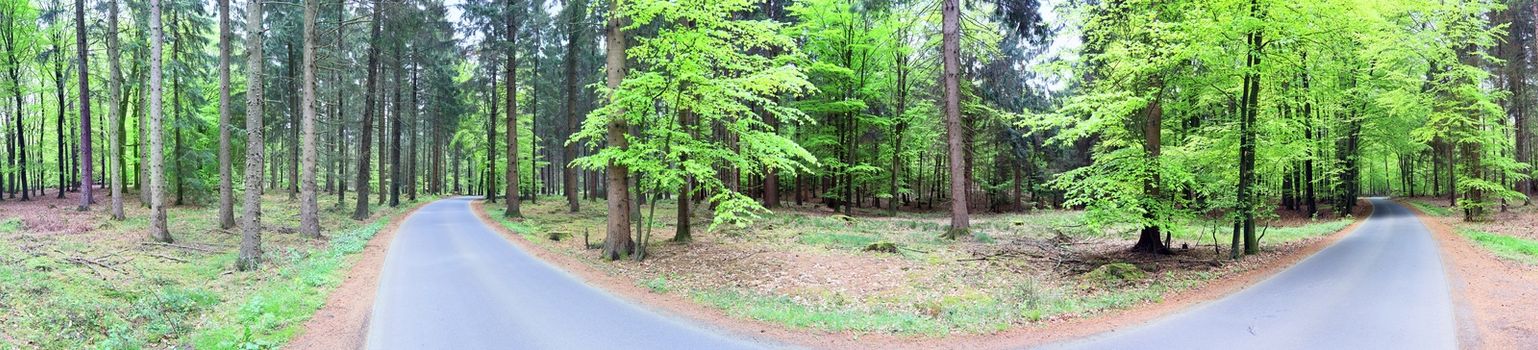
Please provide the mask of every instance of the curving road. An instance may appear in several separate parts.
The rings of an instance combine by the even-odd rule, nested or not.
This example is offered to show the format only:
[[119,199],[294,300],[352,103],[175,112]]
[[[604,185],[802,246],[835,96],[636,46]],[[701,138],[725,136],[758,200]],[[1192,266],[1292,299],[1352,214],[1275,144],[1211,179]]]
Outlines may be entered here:
[[1148,324],[1047,347],[1055,349],[1451,349],[1457,348],[1453,310],[1448,284],[1436,243],[1425,226],[1407,209],[1386,199],[1372,199],[1374,211],[1367,221],[1337,243],[1266,280],[1234,294]]
[[469,205],[473,196],[436,201],[411,214],[400,227],[388,251],[370,321],[367,339],[368,349],[749,349],[761,346],[727,337],[631,305],[589,285],[521,250],[475,217]]

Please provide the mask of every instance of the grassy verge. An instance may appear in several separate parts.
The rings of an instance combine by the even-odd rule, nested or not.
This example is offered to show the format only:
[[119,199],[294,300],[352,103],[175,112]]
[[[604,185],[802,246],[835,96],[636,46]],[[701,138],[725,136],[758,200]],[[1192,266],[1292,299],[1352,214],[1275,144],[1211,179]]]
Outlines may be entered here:
[[336,210],[334,197],[321,200],[326,240],[314,241],[286,231],[297,224],[297,203],[275,193],[264,199],[264,264],[258,272],[233,272],[239,232],[217,229],[215,207],[175,207],[170,209],[171,232],[183,248],[142,244],[148,210],[129,203],[129,221],[111,222],[98,212],[88,233],[40,234],[23,227],[0,236],[0,302],[1,349],[10,346],[69,349],[97,348],[105,349],[178,348],[217,349],[271,349],[280,347],[296,333],[344,277],[345,270],[355,262],[367,241],[410,206],[375,208],[373,217],[361,223],[348,218],[347,212]]
[[1406,202],[1428,216],[1441,217],[1449,217],[1454,214],[1453,210],[1442,206],[1414,199],[1404,200]]
[[1520,262],[1525,264],[1538,266],[1538,241],[1503,235],[1473,229],[1459,228],[1458,232],[1488,250],[1503,258]]

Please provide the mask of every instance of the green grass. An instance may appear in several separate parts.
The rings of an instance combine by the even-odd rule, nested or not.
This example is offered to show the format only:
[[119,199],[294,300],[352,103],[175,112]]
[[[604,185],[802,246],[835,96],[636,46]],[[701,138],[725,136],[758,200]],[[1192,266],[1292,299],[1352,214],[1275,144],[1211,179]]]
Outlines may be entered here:
[[670,289],[668,285],[668,278],[665,274],[643,282],[642,285],[652,292],[655,293],[667,293]]
[[1427,215],[1437,217],[1448,217],[1453,215],[1454,213],[1452,209],[1446,208],[1436,204],[1428,203],[1418,200],[1411,199],[1406,201],[1410,205]]
[[808,328],[834,332],[850,331],[913,334],[943,334],[946,328],[938,321],[913,312],[896,311],[876,309],[857,309],[833,307],[812,307],[801,304],[784,296],[763,296],[735,290],[727,289],[716,291],[698,291],[690,295],[698,302],[724,310],[732,315],[799,328]]
[[1459,229],[1458,232],[1499,256],[1503,258],[1531,265],[1538,265],[1538,241],[1531,240],[1470,229]]
[[[1305,225],[1289,227],[1265,227],[1258,223],[1257,234],[1263,234],[1261,245],[1290,243],[1310,238],[1329,235],[1341,231],[1355,221],[1351,219],[1335,219],[1322,221],[1312,221]],[[1211,222],[1202,223],[1189,225],[1173,232],[1173,237],[1177,242],[1186,241],[1205,243],[1212,243],[1214,230],[1220,243],[1226,243],[1231,238],[1232,226]]]
[[878,241],[878,237],[863,235],[826,232],[815,232],[802,235],[797,240],[802,244],[821,246],[833,248],[852,249],[862,249],[871,243]]
[[[348,213],[323,209],[322,226],[340,229],[324,232],[328,239],[321,243],[292,234],[264,234],[264,261],[260,271],[232,272],[240,234],[215,230],[216,207],[173,207],[170,214],[172,235],[182,244],[211,247],[217,252],[206,253],[167,247],[140,246],[140,238],[146,227],[146,209],[128,204],[129,219],[121,222],[106,221],[103,214],[92,222],[93,231],[83,234],[28,235],[25,227],[9,229],[23,234],[0,236],[0,310],[0,328],[10,340],[0,340],[0,349],[15,347],[53,349],[148,349],[171,348],[223,349],[279,349],[294,336],[340,282],[368,241],[409,205],[398,209],[378,208],[374,219],[359,223],[346,218]],[[297,216],[297,204],[276,193],[264,200],[264,224],[292,227]],[[71,258],[90,258],[108,263],[113,269],[77,263]],[[334,203],[333,197],[322,199],[322,208]],[[0,217],[0,223],[16,222]]]
[[892,301],[870,304],[854,302],[844,302],[825,305],[808,305],[783,295],[762,295],[736,289],[696,290],[689,294],[695,301],[724,311],[735,316],[800,328],[831,332],[879,333],[910,335],[939,336],[952,333],[977,334],[1005,331],[1012,327],[1064,314],[1091,314],[1107,310],[1126,308],[1143,302],[1158,301],[1168,292],[1193,286],[1197,281],[1178,282],[1171,286],[1157,283],[1141,287],[1083,295],[1053,287],[1044,287],[1028,281],[997,295],[974,292],[953,293],[932,300],[916,301]]
[[331,244],[325,249],[305,257],[293,256],[292,264],[284,264],[277,281],[255,293],[235,309],[233,318],[211,324],[193,340],[198,349],[273,348],[284,343],[299,331],[303,324],[324,302],[329,291],[339,285],[345,274],[343,267],[350,266],[348,258],[361,252],[369,240],[388,224],[390,217],[381,217],[366,225],[335,233],[331,237]]
[[6,219],[0,220],[0,233],[8,233],[17,232],[20,230],[21,222],[19,218],[10,218]]

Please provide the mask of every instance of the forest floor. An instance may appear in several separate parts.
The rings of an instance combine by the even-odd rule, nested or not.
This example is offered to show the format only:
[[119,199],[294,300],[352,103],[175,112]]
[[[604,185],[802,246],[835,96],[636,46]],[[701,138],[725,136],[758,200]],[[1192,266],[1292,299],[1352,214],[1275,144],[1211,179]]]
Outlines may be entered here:
[[[603,202],[583,201],[581,211],[570,214],[561,198],[541,198],[537,204],[524,201],[524,220],[501,220],[502,204],[478,205],[483,214],[520,235],[518,240],[543,251],[541,256],[570,270],[596,270],[600,277],[574,272],[619,294],[651,304],[692,304],[660,307],[708,320],[721,318],[687,311],[700,306],[750,323],[751,333],[781,333],[797,343],[834,348],[858,348],[880,341],[901,347],[993,347],[1000,333],[1016,334],[1005,338],[1032,343],[1085,335],[1104,324],[1141,322],[1182,308],[1215,298],[1254,282],[1326,246],[1353,223],[1353,219],[1308,219],[1286,214],[1267,228],[1261,254],[1236,261],[1227,259],[1227,225],[1199,221],[1172,235],[1173,256],[1149,256],[1125,252],[1137,238],[1130,228],[1090,230],[1081,212],[1053,210],[973,216],[974,236],[955,241],[941,239],[947,220],[943,213],[904,212],[895,217],[883,217],[884,211],[858,212],[851,217],[812,206],[780,208],[745,229],[724,228],[706,233],[710,215],[702,209],[696,217],[692,243],[671,243],[675,210],[671,202],[659,201],[648,258],[639,263],[600,261],[594,247],[602,241],[605,219]],[[866,250],[874,243],[893,243],[896,252]],[[1082,329],[1060,334],[1045,334],[1066,324]],[[640,297],[624,290],[642,290]]]
[[98,189],[98,203],[89,212],[77,212],[78,193],[69,193],[65,199],[55,199],[52,195],[26,202],[11,200],[0,202],[0,311],[0,348],[144,348],[257,349],[274,348],[288,341],[323,302],[330,290],[338,285],[368,239],[414,205],[404,205],[399,208],[375,207],[371,218],[361,223],[348,218],[350,211],[337,211],[335,196],[323,196],[320,202],[325,240],[310,240],[293,233],[298,221],[298,201],[289,200],[287,192],[275,191],[264,197],[264,263],[258,272],[237,272],[233,270],[240,231],[217,228],[217,205],[169,207],[170,232],[177,241],[172,245],[151,243],[146,238],[148,210],[131,194],[125,202],[127,221],[110,221],[105,211],[111,198]]
[[1400,199],[1417,210],[1437,238],[1457,303],[1455,307],[1459,317],[1461,346],[1466,349],[1488,348],[1511,349],[1538,344],[1538,229],[1538,205],[1513,204],[1484,222],[1462,222],[1462,215],[1450,206],[1446,198],[1422,198]]

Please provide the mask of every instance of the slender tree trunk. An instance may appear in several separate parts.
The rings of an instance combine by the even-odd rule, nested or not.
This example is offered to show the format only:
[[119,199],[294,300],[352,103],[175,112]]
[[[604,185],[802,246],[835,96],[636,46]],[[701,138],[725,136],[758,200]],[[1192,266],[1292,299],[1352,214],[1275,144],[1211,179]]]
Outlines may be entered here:
[[107,127],[110,132],[109,139],[109,156],[110,166],[107,170],[111,177],[111,197],[110,218],[120,221],[125,219],[123,204],[123,183],[122,128],[123,112],[122,75],[120,69],[120,47],[118,35],[118,18],[119,14],[117,0],[106,0],[108,9],[106,39],[109,64],[109,114],[110,120]]
[[247,136],[245,163],[243,215],[241,219],[242,236],[237,263],[238,270],[247,271],[256,269],[261,261],[261,228],[262,196],[261,185],[264,157],[264,106],[263,71],[265,59],[263,55],[262,0],[250,0],[247,4],[246,32],[247,62],[246,126]]
[[318,208],[316,175],[317,167],[317,139],[315,130],[316,108],[316,32],[316,20],[318,9],[318,0],[304,0],[303,58],[302,103],[302,115],[300,123],[301,135],[301,154],[302,162],[300,178],[300,220],[299,233],[312,238],[321,238]]
[[360,130],[360,146],[357,177],[354,183],[358,197],[352,218],[360,221],[369,217],[369,203],[368,198],[370,186],[369,172],[371,169],[369,163],[373,118],[375,111],[379,48],[379,37],[381,33],[383,0],[374,0],[369,49],[367,63],[367,76],[365,84],[365,100],[364,104],[362,126]]
[[[1255,143],[1255,125],[1259,107],[1258,103],[1260,90],[1260,75],[1255,70],[1260,63],[1263,40],[1262,33],[1257,30],[1248,33],[1247,72],[1243,80],[1245,85],[1244,90],[1245,99],[1240,124],[1240,161],[1239,184],[1237,195],[1238,212],[1244,245],[1244,255],[1257,254],[1259,250],[1254,222],[1255,206],[1253,195],[1256,180],[1255,167],[1256,160]],[[1251,0],[1251,17],[1261,18],[1258,0]]]
[[[575,0],[567,4],[568,25],[565,62],[566,90],[566,138],[576,131],[580,122],[577,105],[578,84],[577,77],[577,49],[586,7],[585,1]],[[568,165],[562,167],[563,177],[563,190],[566,197],[570,212],[579,212],[580,204],[578,198],[577,169]],[[568,164],[577,157],[577,144],[568,142],[564,147],[562,160],[563,164]]]
[[951,178],[950,192],[951,196],[951,226],[945,234],[946,238],[954,239],[969,234],[969,219],[966,190],[964,152],[959,80],[960,68],[960,41],[961,33],[958,0],[942,0],[942,42],[943,80],[944,99],[943,103],[947,129]]
[[393,111],[391,118],[390,165],[390,189],[389,205],[396,208],[399,204],[402,178],[401,146],[402,110],[402,72],[405,68],[402,59],[401,47],[397,46],[394,52],[394,62],[399,66],[394,70],[394,87]]
[[[343,208],[346,202],[346,173],[348,152],[346,146],[346,133],[348,121],[346,117],[345,98],[345,88],[349,83],[343,80],[341,67],[345,61],[337,56],[338,69],[333,70],[333,78],[337,85],[336,90],[336,105],[337,137],[334,141],[336,146],[336,176],[338,180],[337,195],[337,208]],[[346,10],[347,0],[337,0],[336,22],[338,23],[336,38],[335,49],[339,51],[346,50],[343,41],[346,34],[343,19]]]
[[162,63],[163,33],[161,26],[161,0],[149,0],[150,10],[149,26],[151,34],[149,108],[148,129],[143,131],[149,135],[149,184],[151,216],[150,215],[149,235],[152,240],[167,243],[174,241],[167,228],[167,215],[163,200],[164,194],[162,106]]
[[[89,79],[88,48],[86,38],[86,28],[84,16],[84,0],[76,0],[75,8],[77,65],[77,75],[79,79],[80,145],[80,165],[83,176],[81,176],[81,201],[77,211],[87,211],[94,202],[92,181],[94,173],[92,167],[92,152]],[[23,180],[23,198],[25,199],[26,186]],[[25,164],[25,155],[21,161]]]
[[518,85],[517,81],[519,20],[515,15],[520,12],[513,8],[514,1],[507,1],[507,38],[509,45],[506,52],[508,61],[505,70],[507,77],[507,91],[506,95],[507,113],[507,147],[506,194],[506,205],[503,216],[510,218],[521,217],[519,197],[518,149],[517,106],[516,98]]
[[219,224],[221,228],[227,229],[235,226],[235,222],[233,210],[234,201],[231,157],[231,121],[230,102],[231,98],[230,81],[231,40],[232,36],[230,26],[230,0],[218,0],[219,24],[219,64],[218,68],[219,80],[219,148],[218,152],[220,177],[219,188],[220,193],[219,212]]
[[[637,251],[630,235],[631,231],[631,201],[628,174],[628,167],[611,159],[607,164],[607,229],[604,244],[603,256],[610,260],[617,260],[628,254],[636,253],[637,259],[644,258],[645,250]],[[609,17],[606,22],[605,47],[606,69],[606,82],[610,91],[617,91],[626,74],[626,46],[623,19],[618,4],[619,0],[609,0]],[[626,136],[629,128],[625,113],[618,112],[608,117],[606,140],[609,147],[622,150],[628,147]],[[616,96],[610,95],[608,103],[617,103]]]
[[285,126],[287,133],[286,141],[288,168],[286,172],[288,179],[287,183],[289,190],[289,200],[296,200],[300,191],[299,186],[300,159],[299,144],[300,132],[299,127],[301,116],[301,95],[304,89],[301,85],[300,68],[301,62],[299,53],[295,51],[292,43],[286,44],[288,61],[287,70],[289,77],[288,81],[297,87],[286,92],[289,99],[289,119]]
[[494,64],[488,70],[490,85],[488,104],[490,109],[487,121],[487,132],[486,139],[487,143],[486,154],[487,176],[482,177],[484,196],[489,203],[496,203],[497,199],[495,191],[497,187],[495,180],[496,156],[498,152],[496,139],[497,119],[500,115],[498,111],[499,105],[499,93],[497,81],[497,70]]

